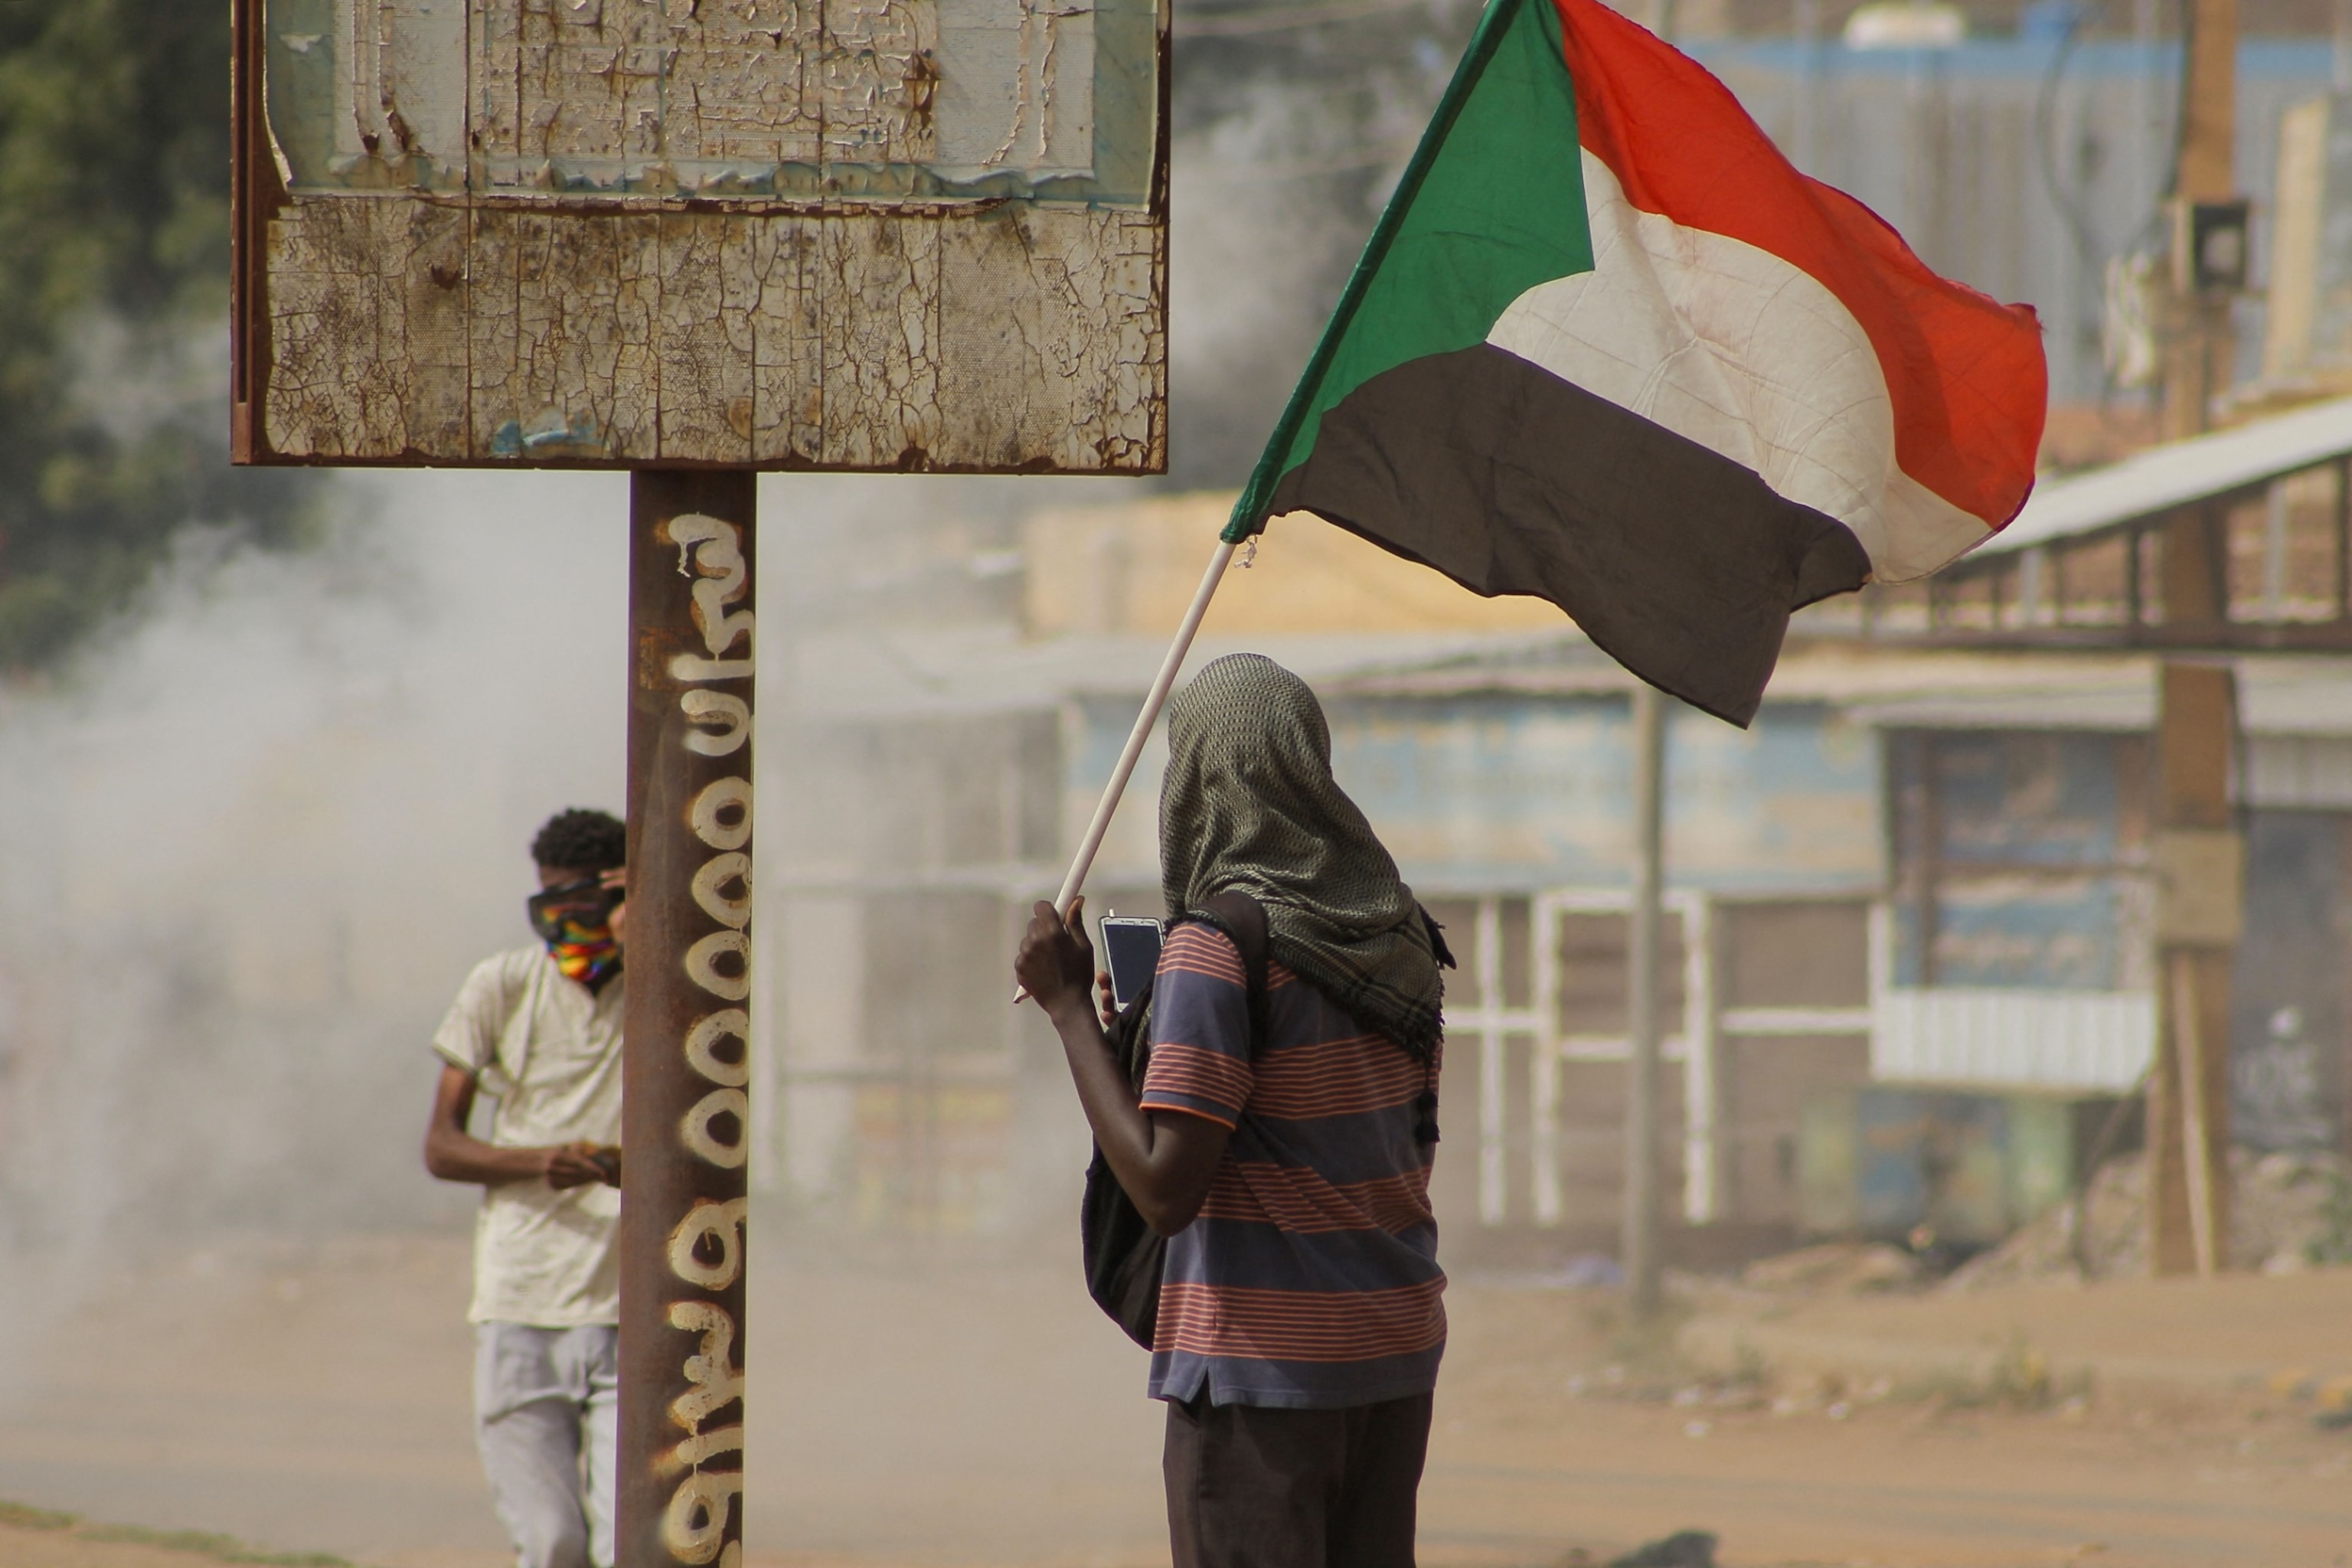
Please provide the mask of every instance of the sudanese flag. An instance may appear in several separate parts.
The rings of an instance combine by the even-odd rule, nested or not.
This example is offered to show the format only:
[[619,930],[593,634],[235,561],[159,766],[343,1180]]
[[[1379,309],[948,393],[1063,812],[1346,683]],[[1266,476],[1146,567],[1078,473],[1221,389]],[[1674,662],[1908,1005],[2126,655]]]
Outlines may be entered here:
[[1598,0],[1493,0],[1234,514],[1226,537],[1238,541],[1285,511],[1309,510],[1485,594],[1548,598],[1637,676],[1743,726],[1755,713],[1793,609],[1874,580],[1897,584],[1932,574],[2016,516],[2030,491],[2046,400],[2046,370],[2035,316],[1937,277],[1867,207],[1794,170],[1715,77]]

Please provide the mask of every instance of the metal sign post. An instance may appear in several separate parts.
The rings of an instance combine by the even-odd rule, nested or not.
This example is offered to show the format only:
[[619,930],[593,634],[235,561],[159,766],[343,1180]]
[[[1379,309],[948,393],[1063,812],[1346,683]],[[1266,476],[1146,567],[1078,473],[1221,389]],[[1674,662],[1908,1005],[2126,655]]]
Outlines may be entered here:
[[740,1552],[744,1427],[743,1384],[752,862],[755,476],[746,471],[645,470],[631,474],[630,611],[632,630],[628,738],[629,987],[625,1002],[617,1562],[634,1568],[735,1563]]

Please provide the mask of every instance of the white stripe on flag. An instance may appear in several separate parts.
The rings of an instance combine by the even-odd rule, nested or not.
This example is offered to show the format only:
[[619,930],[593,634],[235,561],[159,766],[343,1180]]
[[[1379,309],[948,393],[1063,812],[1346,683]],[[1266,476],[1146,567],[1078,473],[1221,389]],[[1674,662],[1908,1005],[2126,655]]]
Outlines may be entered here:
[[1542,283],[1521,294],[1495,323],[1487,342],[1752,470],[1777,494],[1844,522],[1870,556],[1878,581],[1899,584],[1929,574],[1988,536],[1988,525],[1914,480],[1896,465],[1891,401],[1878,357],[1861,324],[1827,287],[1805,271],[1755,246],[1633,208],[1610,168],[1589,150],[1580,152],[1595,260],[1593,271]]

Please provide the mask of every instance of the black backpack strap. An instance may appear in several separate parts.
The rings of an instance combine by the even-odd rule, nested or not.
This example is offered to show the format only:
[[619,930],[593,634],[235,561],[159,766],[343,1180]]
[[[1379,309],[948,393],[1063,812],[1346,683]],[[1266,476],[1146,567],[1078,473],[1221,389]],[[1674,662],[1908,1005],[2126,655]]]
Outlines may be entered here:
[[1150,1063],[1150,1018],[1156,976],[1148,976],[1139,990],[1119,1012],[1106,1034],[1113,1055],[1137,1093],[1140,1095]]
[[1252,895],[1232,889],[1205,899],[1202,911],[1208,922],[1233,941],[1244,963],[1253,1051],[1266,1031],[1265,1005],[1270,947],[1267,920],[1263,907]]
[[[1417,1120],[1415,1135],[1421,1142],[1433,1144],[1441,1140],[1437,1114],[1439,1103],[1435,1080],[1433,1050],[1420,1057],[1425,1072],[1423,1093],[1416,1100]],[[1443,935],[1443,927],[1425,908],[1416,905],[1436,962],[1444,968],[1457,968],[1457,963]]]

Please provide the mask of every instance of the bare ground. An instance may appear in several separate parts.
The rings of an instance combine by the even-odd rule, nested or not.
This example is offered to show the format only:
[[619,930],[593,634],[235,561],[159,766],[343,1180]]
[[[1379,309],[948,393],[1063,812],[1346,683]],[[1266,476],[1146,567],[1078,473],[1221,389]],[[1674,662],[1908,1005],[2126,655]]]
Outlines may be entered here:
[[[1605,1297],[1500,1280],[1459,1280],[1449,1298],[1454,1326],[1423,1500],[1423,1560],[1436,1566],[1592,1563],[1681,1527],[1717,1531],[1727,1568],[1864,1563],[1895,1568],[2352,1564],[2352,1436],[2313,1420],[2352,1364],[2352,1270],[2278,1279],[2001,1289],[1957,1295],[1794,1298],[1695,1286],[1673,1334],[1629,1332]],[[45,1528],[0,1510],[0,1568],[203,1568],[236,1547],[152,1532],[208,1531],[278,1552],[323,1552],[384,1568],[499,1568],[506,1560],[470,1447],[463,1239],[377,1236],[312,1247],[218,1247],[122,1278],[62,1322],[20,1339],[16,1390],[0,1412],[0,1498],[138,1529]],[[1143,1358],[1091,1310],[1066,1264],[917,1268],[874,1260],[767,1267],[753,1279],[751,1546],[770,1568],[1165,1563],[1157,1478],[1159,1409],[1140,1397]]]

